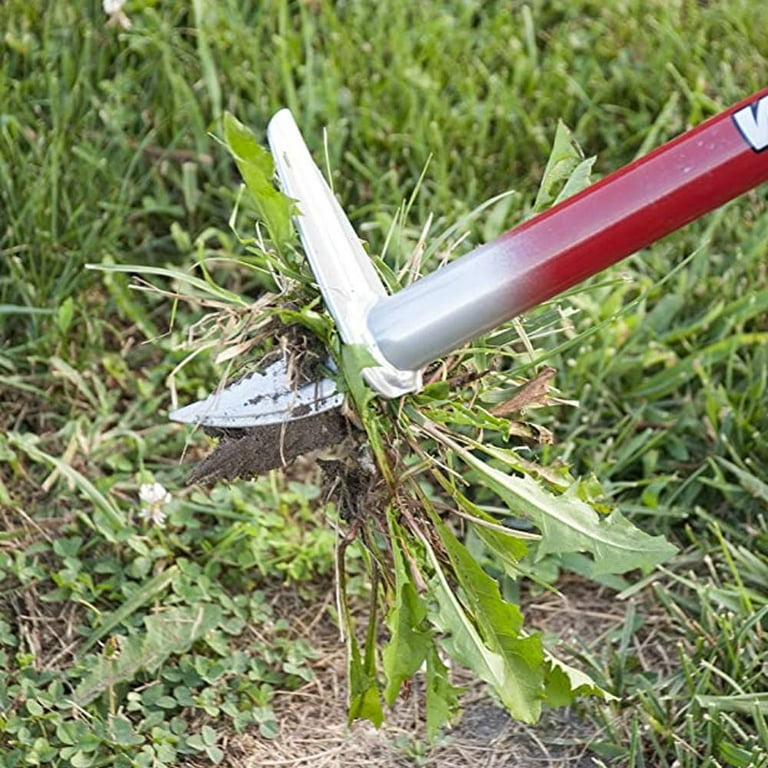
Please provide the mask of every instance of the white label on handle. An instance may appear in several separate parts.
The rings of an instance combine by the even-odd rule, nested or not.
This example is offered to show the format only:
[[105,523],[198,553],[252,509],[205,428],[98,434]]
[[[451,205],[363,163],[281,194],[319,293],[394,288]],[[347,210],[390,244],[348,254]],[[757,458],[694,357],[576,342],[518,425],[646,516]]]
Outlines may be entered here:
[[768,148],[768,96],[764,96],[757,101],[744,107],[733,114],[732,118],[738,129],[746,141],[755,151],[759,152]]

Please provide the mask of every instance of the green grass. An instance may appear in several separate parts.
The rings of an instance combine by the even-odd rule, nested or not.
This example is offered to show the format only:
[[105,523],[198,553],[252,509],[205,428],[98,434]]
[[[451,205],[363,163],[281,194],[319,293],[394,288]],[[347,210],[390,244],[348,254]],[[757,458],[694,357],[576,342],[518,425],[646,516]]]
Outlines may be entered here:
[[[39,4],[7,0],[0,7],[0,355],[0,765],[173,765],[189,754],[215,758],[223,731],[275,727],[270,705],[276,690],[301,684],[311,655],[270,613],[268,594],[279,585],[310,605],[333,568],[333,544],[313,484],[287,484],[275,477],[206,493],[182,488],[184,447],[194,456],[204,441],[166,423],[168,377],[185,356],[184,327],[203,318],[205,308],[130,289],[126,275],[85,271],[86,262],[186,269],[199,259],[242,255],[227,224],[237,197],[237,175],[225,151],[212,137],[223,109],[260,131],[275,108],[291,106],[318,158],[327,126],[328,161],[337,193],[375,254],[389,241],[388,259],[407,257],[432,212],[431,240],[496,193],[518,191],[472,228],[465,247],[498,234],[530,211],[559,117],[565,120],[602,174],[762,86],[768,53],[759,0],[485,3],[311,2],[128,3],[131,31],[109,27],[98,2]],[[685,550],[643,589],[644,602],[604,644],[583,651],[582,661],[620,700],[586,710],[602,729],[595,751],[609,765],[754,766],[768,762],[766,639],[768,463],[768,280],[764,266],[768,227],[765,191],[760,189],[646,251],[526,320],[529,329],[545,324],[556,306],[577,308],[572,344],[561,348],[562,337],[534,341],[558,372],[555,382],[563,397],[580,402],[535,413],[557,438],[538,458],[568,461],[580,475],[596,474],[610,499],[647,532],[668,534]],[[155,479],[174,490],[166,528],[148,525],[139,515],[138,486]],[[221,370],[202,354],[173,378],[184,402],[207,393]],[[251,272],[221,264],[213,276],[235,294],[256,296],[263,281]],[[175,633],[151,617],[160,607],[179,619],[204,616],[209,634]],[[637,649],[651,626],[667,647],[666,661],[649,666]],[[88,714],[73,718],[60,701],[74,695]],[[259,643],[245,645],[247,626],[266,628]],[[94,674],[111,669],[93,696]],[[237,227],[250,231],[247,206]],[[402,205],[420,187],[406,215]]]

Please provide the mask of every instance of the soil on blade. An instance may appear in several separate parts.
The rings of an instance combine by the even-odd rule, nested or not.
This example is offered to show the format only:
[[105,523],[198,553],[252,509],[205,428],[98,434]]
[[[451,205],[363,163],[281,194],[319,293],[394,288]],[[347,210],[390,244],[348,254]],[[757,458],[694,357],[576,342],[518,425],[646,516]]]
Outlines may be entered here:
[[245,429],[231,430],[205,430],[210,434],[219,437],[219,442],[215,450],[194,468],[186,480],[190,484],[204,484],[209,485],[222,480],[247,479],[289,465],[298,457],[343,443],[350,435],[350,423],[336,408],[318,414],[286,422]]

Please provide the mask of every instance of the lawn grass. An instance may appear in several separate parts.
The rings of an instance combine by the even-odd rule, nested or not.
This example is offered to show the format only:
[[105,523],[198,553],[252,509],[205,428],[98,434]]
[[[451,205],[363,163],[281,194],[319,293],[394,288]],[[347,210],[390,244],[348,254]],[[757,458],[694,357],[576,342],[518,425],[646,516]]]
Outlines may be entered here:
[[[0,371],[0,765],[103,765],[177,764],[186,754],[218,759],[222,734],[256,726],[267,737],[276,726],[270,709],[275,690],[302,684],[312,655],[271,612],[270,589],[289,589],[310,603],[333,568],[333,539],[317,514],[316,486],[272,477],[207,493],[184,488],[180,455],[199,456],[206,443],[167,423],[168,377],[184,358],[185,327],[203,317],[206,308],[131,289],[125,275],[85,271],[85,263],[126,263],[186,269],[199,259],[242,255],[227,223],[237,198],[237,175],[223,148],[211,137],[225,108],[259,132],[277,107],[291,106],[316,156],[322,157],[324,127],[334,186],[371,251],[399,261],[411,253],[430,213],[432,239],[493,195],[517,191],[471,229],[463,248],[494,236],[529,213],[559,118],[569,124],[587,154],[597,154],[596,174],[603,174],[762,86],[768,55],[760,0],[478,3],[262,2],[128,3],[131,30],[108,26],[100,2],[41,4],[5,0],[0,9]],[[556,441],[540,451],[543,461],[567,460],[578,474],[597,476],[607,496],[646,531],[671,536],[683,553],[637,589],[644,600],[604,642],[581,649],[581,660],[619,700],[585,708],[600,730],[594,753],[608,765],[755,766],[768,762],[766,625],[768,617],[768,277],[765,266],[768,222],[765,190],[758,190],[635,257],[525,320],[536,329],[557,308],[575,308],[571,345],[538,339],[562,397],[580,403],[536,412]],[[206,394],[222,370],[204,354],[173,378],[177,396],[186,402]],[[152,526],[139,516],[138,486],[157,480],[174,491],[167,527]],[[258,294],[260,278],[222,263],[215,277],[238,295]],[[157,606],[174,610],[177,623],[203,621],[210,635],[176,634],[150,617]],[[642,650],[651,628],[667,655],[650,667]],[[71,717],[58,703],[73,694],[82,714]],[[108,654],[117,654],[112,680],[102,675]]]

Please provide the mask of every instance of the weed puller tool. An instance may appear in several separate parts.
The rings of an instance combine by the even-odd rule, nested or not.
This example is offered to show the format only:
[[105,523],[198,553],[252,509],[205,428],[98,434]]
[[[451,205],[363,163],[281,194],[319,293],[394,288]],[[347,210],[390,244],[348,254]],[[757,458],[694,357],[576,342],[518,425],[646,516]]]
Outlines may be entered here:
[[[422,368],[451,350],[552,297],[745,192],[768,180],[768,87],[532,219],[392,295],[388,295],[349,222],[313,161],[289,110],[278,111],[268,126],[268,138],[283,191],[298,202],[297,223],[301,239],[329,312],[346,344],[363,344],[378,364],[363,371],[367,384],[389,399],[420,389]],[[280,360],[263,373],[246,378],[200,402],[175,410],[170,416],[174,420],[207,426],[240,428],[289,423],[340,406],[341,396],[330,379],[296,388],[285,382],[285,366]]]

